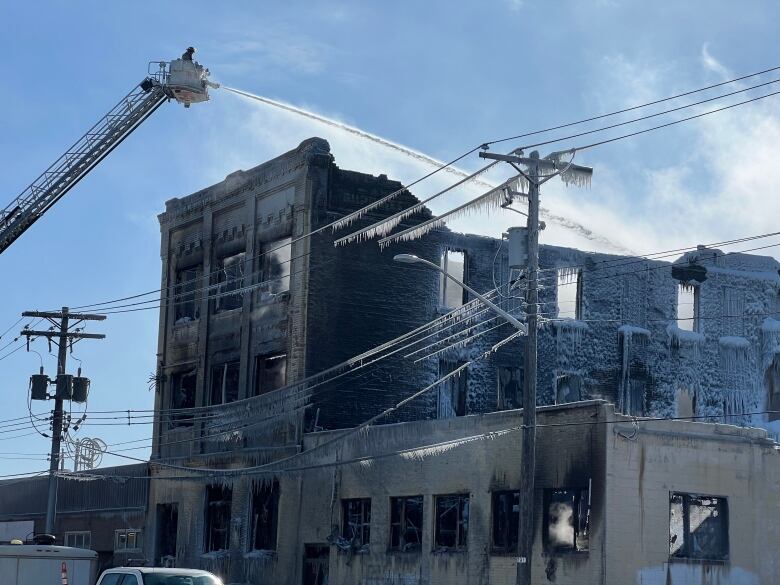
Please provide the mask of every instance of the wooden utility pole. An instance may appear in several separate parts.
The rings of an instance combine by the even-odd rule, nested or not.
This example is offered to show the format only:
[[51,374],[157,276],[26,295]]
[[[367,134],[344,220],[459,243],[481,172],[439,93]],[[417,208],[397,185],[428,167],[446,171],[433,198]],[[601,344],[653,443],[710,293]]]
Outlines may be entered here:
[[[529,157],[522,157],[522,151],[509,155],[480,152],[480,158],[507,161],[526,178],[529,184],[527,229],[528,245],[527,276],[527,301],[526,320],[528,335],[525,346],[525,379],[523,397],[523,426],[521,456],[521,480],[519,503],[518,551],[516,585],[531,585],[534,531],[536,428],[537,378],[538,282],[539,258],[539,200],[541,184],[562,173],[569,172],[590,176],[592,169],[572,164],[562,164],[557,161],[558,156],[549,156],[541,160],[537,151],[531,152]],[[520,166],[526,167],[527,172],[521,171]]]
[[28,342],[31,337],[44,337],[58,345],[57,385],[58,390],[55,394],[55,405],[52,420],[52,440],[50,456],[48,495],[45,529],[46,534],[53,534],[56,514],[57,488],[57,473],[60,466],[62,433],[63,429],[63,404],[64,400],[59,390],[60,385],[65,375],[67,352],[74,340],[87,339],[104,339],[106,335],[86,333],[78,331],[68,331],[72,327],[76,327],[79,323],[89,320],[104,320],[106,315],[75,314],[69,313],[68,307],[63,307],[61,312],[50,312],[28,311],[23,313],[23,317],[32,317],[45,319],[54,324],[52,330],[44,331],[25,329],[20,334],[28,337]]

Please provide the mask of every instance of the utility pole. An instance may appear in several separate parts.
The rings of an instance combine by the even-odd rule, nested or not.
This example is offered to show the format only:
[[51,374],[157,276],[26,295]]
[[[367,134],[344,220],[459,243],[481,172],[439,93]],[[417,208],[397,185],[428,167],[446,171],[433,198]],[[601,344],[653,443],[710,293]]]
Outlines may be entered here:
[[68,348],[72,346],[74,340],[87,339],[104,339],[106,335],[98,334],[84,333],[80,331],[70,331],[70,327],[74,328],[81,322],[91,320],[104,320],[106,315],[74,314],[70,313],[68,307],[63,307],[61,312],[50,312],[28,311],[23,313],[22,317],[32,317],[46,319],[53,324],[52,330],[42,331],[25,329],[20,334],[27,337],[28,344],[31,337],[46,337],[50,343],[54,342],[58,347],[58,356],[55,401],[52,422],[52,441],[51,445],[47,508],[45,530],[46,534],[53,534],[56,514],[57,488],[57,473],[60,467],[62,434],[63,428],[63,403],[67,396],[64,389],[70,387],[72,392],[72,380],[66,376],[66,361]]
[[[519,500],[518,555],[516,585],[531,585],[534,532],[536,430],[538,315],[539,229],[539,205],[540,185],[557,175],[567,172],[588,176],[592,175],[592,168],[559,163],[557,153],[541,159],[537,150],[532,152],[529,157],[522,157],[522,150],[509,155],[503,155],[484,152],[478,153],[481,158],[506,161],[527,179],[529,185],[527,227],[528,247],[527,276],[527,338],[525,346],[525,380],[523,396],[523,427],[521,457],[520,495]],[[520,166],[527,167],[524,173]]]

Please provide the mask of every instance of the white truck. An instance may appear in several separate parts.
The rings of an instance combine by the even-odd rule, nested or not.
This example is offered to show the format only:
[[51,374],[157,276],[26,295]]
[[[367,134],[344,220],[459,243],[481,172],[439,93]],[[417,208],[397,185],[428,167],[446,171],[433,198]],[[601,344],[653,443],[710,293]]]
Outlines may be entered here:
[[106,570],[101,576],[97,585],[223,585],[222,581],[211,573],[201,570],[191,569],[157,568],[137,567],[139,568],[116,568]]
[[61,585],[65,575],[68,585],[94,585],[97,574],[98,555],[95,551],[84,549],[51,545],[0,545],[0,584],[5,585]]

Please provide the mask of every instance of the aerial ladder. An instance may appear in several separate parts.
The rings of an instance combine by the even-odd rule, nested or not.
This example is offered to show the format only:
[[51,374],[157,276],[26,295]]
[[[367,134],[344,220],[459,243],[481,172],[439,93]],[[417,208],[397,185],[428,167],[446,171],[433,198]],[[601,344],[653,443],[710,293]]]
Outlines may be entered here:
[[175,100],[188,108],[191,104],[209,100],[208,88],[218,88],[219,84],[209,81],[209,71],[191,58],[195,50],[190,47],[181,58],[169,62],[161,61],[150,62],[147,70],[148,76],[134,88],[5,208],[0,211],[0,254],[4,251],[156,110],[166,101]]

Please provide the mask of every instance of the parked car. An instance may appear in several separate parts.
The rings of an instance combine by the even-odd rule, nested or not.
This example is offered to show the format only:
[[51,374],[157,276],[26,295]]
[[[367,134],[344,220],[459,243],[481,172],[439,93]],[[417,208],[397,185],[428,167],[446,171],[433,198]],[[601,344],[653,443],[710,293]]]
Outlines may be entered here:
[[222,581],[210,572],[193,569],[188,569],[133,567],[114,568],[104,571],[96,585],[223,585]]

